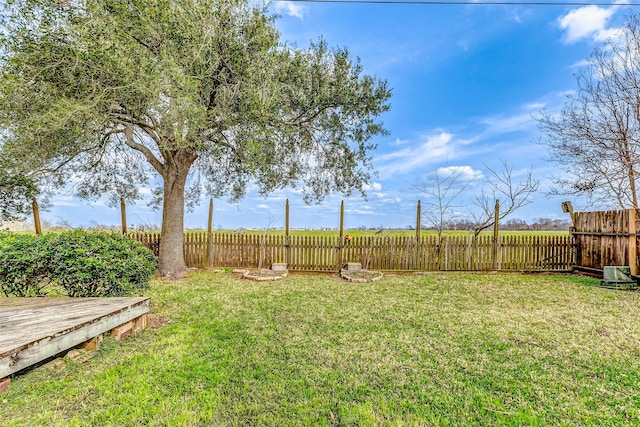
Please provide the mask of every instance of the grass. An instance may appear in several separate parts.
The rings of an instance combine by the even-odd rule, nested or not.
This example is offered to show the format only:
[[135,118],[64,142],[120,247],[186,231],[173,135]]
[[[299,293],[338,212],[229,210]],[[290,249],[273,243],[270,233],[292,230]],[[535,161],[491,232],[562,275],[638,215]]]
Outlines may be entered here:
[[7,391],[0,396],[0,424],[10,426],[37,425],[123,425],[169,425],[173,426],[222,425],[443,425],[638,425],[640,421],[640,293],[597,289],[594,280],[563,276],[444,274],[390,277],[373,284],[349,284],[328,276],[292,276],[284,281],[263,283],[237,279],[226,273],[203,272],[177,283],[158,281],[152,283],[152,312],[169,320],[166,326],[117,343],[107,338],[95,357],[84,366],[70,362],[58,374],[40,368],[15,378]]

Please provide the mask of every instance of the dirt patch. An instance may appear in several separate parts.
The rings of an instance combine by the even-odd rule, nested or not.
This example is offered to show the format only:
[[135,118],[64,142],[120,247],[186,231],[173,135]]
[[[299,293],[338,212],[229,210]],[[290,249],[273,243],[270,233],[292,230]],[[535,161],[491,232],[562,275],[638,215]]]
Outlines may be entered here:
[[151,313],[152,314],[148,314],[148,327],[152,329],[159,329],[165,327],[169,322],[169,320],[162,316],[157,314]]

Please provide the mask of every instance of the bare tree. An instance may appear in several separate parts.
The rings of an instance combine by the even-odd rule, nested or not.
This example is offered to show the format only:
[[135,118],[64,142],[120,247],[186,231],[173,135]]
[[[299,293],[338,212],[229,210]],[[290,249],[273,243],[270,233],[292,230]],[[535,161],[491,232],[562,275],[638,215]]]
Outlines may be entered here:
[[543,134],[542,143],[548,147],[551,160],[565,167],[565,174],[554,178],[556,188],[552,191],[556,194],[589,196],[592,202],[602,205],[616,205],[622,208],[638,208],[637,182],[640,163],[640,16],[631,15],[617,35],[591,54],[587,67],[576,76],[578,86],[577,93],[567,96],[567,101],[559,114],[555,116],[545,111],[538,119]]
[[[486,176],[481,173],[465,167],[453,167],[438,169],[433,174],[433,178],[428,183],[412,186],[428,197],[424,204],[425,208],[423,214],[426,224],[430,225],[436,232],[440,241],[443,230],[454,223],[460,209],[466,206],[469,212],[469,219],[465,224],[476,236],[482,231],[494,225],[495,221],[495,213],[494,204],[497,199],[501,207],[498,222],[517,210],[531,203],[531,196],[539,189],[539,181],[533,178],[531,170],[527,171],[522,180],[516,182],[512,169],[505,161],[501,160],[502,169],[493,169],[485,165],[488,172]],[[486,182],[480,193],[472,197],[472,202],[463,204],[464,194],[468,192],[470,186],[484,176]]]
[[[474,225],[472,230],[476,238],[481,231],[493,226],[496,220],[500,221],[517,210],[531,203],[531,196],[539,189],[539,180],[532,178],[532,171],[528,170],[523,179],[518,182],[514,182],[513,169],[503,160],[501,159],[502,169],[498,170],[487,167],[489,173],[488,180],[489,184],[488,188],[483,189],[482,192],[474,197],[474,205],[478,208],[477,212],[471,214]],[[495,219],[495,201],[499,201],[500,206],[499,218]]]
[[424,207],[422,215],[425,223],[436,231],[439,240],[441,239],[442,233],[448,225],[452,223],[457,214],[458,210],[464,206],[460,202],[460,197],[474,181],[475,181],[482,175],[474,173],[469,174],[469,169],[464,167],[455,167],[441,168],[436,170],[425,183],[418,185],[413,185],[413,187],[428,197],[423,204]]

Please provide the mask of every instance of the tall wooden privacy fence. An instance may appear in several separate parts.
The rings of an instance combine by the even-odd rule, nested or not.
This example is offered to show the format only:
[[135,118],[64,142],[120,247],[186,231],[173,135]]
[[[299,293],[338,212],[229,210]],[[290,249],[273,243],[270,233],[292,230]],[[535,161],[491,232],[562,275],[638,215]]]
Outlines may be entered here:
[[[184,254],[189,267],[211,268],[228,267],[267,268],[275,262],[288,264],[289,270],[300,271],[334,272],[347,262],[360,262],[364,268],[387,271],[486,271],[491,270],[514,271],[568,271],[573,264],[573,253],[569,236],[501,236],[496,240],[491,236],[446,236],[439,241],[436,236],[422,236],[418,239],[406,236],[367,236],[354,237],[349,241],[343,241],[339,237],[317,236],[246,235],[242,234],[212,233],[210,241],[206,232],[196,233],[185,233]],[[130,233],[131,236],[158,254],[161,235],[152,233]]]
[[640,243],[637,233],[638,227],[638,212],[634,209],[591,212],[577,212],[573,214],[574,227],[572,231],[573,243],[575,249],[576,267],[587,270],[600,271],[605,266],[612,266],[629,265],[632,275],[637,275],[639,262],[637,248]]

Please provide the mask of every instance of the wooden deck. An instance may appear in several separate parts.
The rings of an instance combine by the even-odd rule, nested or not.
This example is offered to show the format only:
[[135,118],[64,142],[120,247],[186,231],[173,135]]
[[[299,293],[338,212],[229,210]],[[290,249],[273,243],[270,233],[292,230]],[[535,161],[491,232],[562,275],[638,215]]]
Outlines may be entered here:
[[55,355],[86,342],[102,334],[147,314],[150,307],[150,297],[119,298],[0,298],[0,379]]

